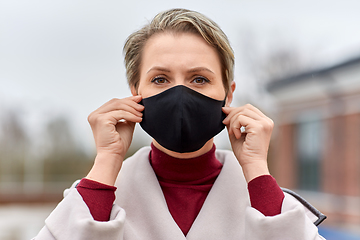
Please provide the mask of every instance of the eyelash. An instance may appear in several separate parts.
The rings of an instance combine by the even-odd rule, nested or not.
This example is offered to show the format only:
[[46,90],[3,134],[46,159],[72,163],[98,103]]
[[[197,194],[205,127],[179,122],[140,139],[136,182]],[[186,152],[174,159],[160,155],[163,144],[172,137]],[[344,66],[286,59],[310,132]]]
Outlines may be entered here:
[[200,79],[207,83],[208,83],[211,81],[209,80],[205,77],[201,76],[198,76],[196,77],[191,81],[193,82],[198,79]]
[[165,79],[163,80],[168,81],[165,77],[159,76],[154,78],[150,81],[153,83],[158,84],[160,83],[155,82],[160,79]]
[[[156,84],[160,84],[162,83],[157,83],[157,80],[165,80],[167,82],[169,81],[165,78],[167,77],[157,76],[159,77],[154,77],[151,81],[151,82]],[[197,76],[193,78],[191,82],[193,82],[197,80],[197,79],[201,79],[202,80],[206,83],[208,83],[211,81],[205,77],[201,76]],[[205,83],[200,83],[203,84]]]

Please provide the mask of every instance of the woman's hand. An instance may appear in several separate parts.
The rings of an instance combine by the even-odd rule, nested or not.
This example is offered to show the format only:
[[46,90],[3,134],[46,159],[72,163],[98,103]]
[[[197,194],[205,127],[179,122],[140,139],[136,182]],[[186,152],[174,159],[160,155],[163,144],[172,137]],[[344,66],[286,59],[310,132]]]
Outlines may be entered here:
[[[274,124],[272,120],[263,114],[260,110],[249,104],[236,108],[230,107],[223,107],[223,112],[228,115],[223,122],[226,126],[228,130],[229,136],[233,151],[243,170],[245,177],[248,183],[253,179],[259,176],[269,174],[267,163],[267,157],[270,140]],[[246,128],[242,133],[241,129],[242,127]]]
[[130,146],[136,122],[142,122],[142,112],[145,107],[139,104],[142,98],[140,95],[121,99],[112,99],[96,110],[89,115],[88,120],[92,129],[95,141],[97,153],[93,167],[86,178],[109,185],[113,185],[121,168],[125,155]]

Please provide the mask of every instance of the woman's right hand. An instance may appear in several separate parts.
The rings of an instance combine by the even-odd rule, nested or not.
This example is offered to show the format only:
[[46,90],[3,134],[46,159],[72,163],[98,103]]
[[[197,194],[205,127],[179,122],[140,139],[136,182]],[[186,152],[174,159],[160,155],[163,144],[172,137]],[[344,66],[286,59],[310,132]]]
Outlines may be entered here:
[[126,153],[130,146],[136,122],[142,122],[142,112],[145,107],[139,104],[142,98],[140,95],[139,95],[121,99],[113,99],[103,105],[89,115],[88,120],[92,129],[95,141],[97,153],[93,167],[86,178],[109,185],[114,185]]

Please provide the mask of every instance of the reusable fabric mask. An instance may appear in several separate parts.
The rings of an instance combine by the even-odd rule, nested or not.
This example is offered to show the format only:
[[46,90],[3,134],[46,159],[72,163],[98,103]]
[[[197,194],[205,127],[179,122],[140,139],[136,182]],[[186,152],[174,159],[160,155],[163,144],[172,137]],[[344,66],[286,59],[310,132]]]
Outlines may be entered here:
[[143,99],[142,104],[144,105],[143,118],[140,124],[142,128],[162,146],[169,150],[181,153],[197,151],[209,140],[222,131],[225,125],[222,122],[226,116],[222,111],[222,108],[225,104],[225,100],[221,101],[213,99],[182,85],[179,85],[164,91],[159,94]]

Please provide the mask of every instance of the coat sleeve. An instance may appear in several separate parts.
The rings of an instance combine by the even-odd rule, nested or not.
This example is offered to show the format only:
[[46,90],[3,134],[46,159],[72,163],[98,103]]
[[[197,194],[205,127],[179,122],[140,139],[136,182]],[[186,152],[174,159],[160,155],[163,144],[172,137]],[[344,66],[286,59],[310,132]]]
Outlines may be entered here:
[[123,240],[123,232],[125,217],[125,211],[117,205],[113,206],[110,218],[110,221],[105,222],[95,221],[92,216],[86,204],[75,187],[77,183],[74,183],[72,187],[64,191],[64,198],[53,211],[45,221],[45,225],[33,240],[66,240],[70,239],[75,240],[95,240],[99,239],[116,240]]
[[246,212],[246,219],[245,223],[246,235],[246,239],[259,240],[267,239],[270,240],[286,240],[290,239],[295,240],[324,240],[324,238],[318,234],[318,229],[310,218],[305,207],[297,200],[289,194],[285,193],[285,197],[282,206],[281,214],[274,216],[266,217],[260,212],[254,208],[250,207],[247,207]]

